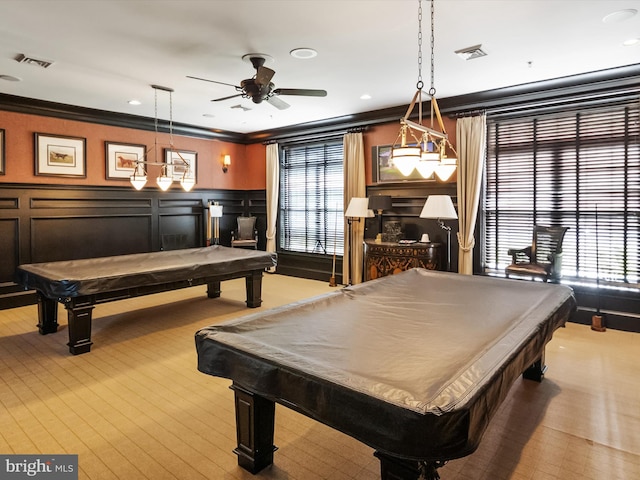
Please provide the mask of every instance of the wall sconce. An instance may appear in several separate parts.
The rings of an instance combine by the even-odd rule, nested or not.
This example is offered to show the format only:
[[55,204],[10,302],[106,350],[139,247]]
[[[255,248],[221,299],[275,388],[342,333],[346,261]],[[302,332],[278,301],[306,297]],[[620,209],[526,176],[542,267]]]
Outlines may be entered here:
[[231,159],[230,155],[226,154],[223,157],[223,162],[222,171],[225,173],[227,173],[228,169],[231,164]]

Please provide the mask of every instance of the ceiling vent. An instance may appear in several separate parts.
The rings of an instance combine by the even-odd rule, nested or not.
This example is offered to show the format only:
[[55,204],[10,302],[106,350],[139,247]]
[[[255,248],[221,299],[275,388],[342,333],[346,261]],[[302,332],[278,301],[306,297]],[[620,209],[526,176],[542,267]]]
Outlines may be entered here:
[[462,49],[455,51],[458,56],[465,60],[469,60],[485,56],[488,54],[482,50],[480,44],[474,46]]
[[29,57],[23,54],[19,54],[15,59],[20,63],[32,65],[43,68],[47,68],[55,62],[46,60],[38,59],[31,57]]

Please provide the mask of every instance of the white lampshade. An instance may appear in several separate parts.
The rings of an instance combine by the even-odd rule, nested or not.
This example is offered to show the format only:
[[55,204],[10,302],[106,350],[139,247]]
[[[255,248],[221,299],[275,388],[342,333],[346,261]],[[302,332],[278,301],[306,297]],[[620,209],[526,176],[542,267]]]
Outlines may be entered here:
[[366,197],[352,197],[345,213],[345,217],[374,217],[374,212],[368,208],[369,199]]
[[420,214],[420,218],[452,219],[457,219],[458,217],[451,199],[450,195],[429,195]]
[[435,172],[438,177],[441,181],[447,181],[456,170],[457,167],[455,158],[444,158],[435,168]]
[[189,191],[193,188],[195,184],[195,180],[191,177],[188,177],[181,179],[180,184],[184,190],[188,192]]
[[438,152],[422,152],[420,161],[417,163],[416,168],[420,174],[424,178],[430,178],[433,174],[436,168],[440,162],[440,156]]
[[146,185],[147,181],[147,176],[145,175],[134,175],[130,176],[130,181],[133,186],[136,190],[140,190]]
[[223,213],[223,206],[214,204],[209,206],[210,216],[213,218],[218,218],[222,217]]
[[409,176],[413,171],[420,159],[421,151],[420,147],[405,147],[392,148],[392,154],[391,158],[393,163],[403,176]]
[[165,175],[161,175],[156,180],[157,184],[162,191],[164,191],[168,190],[174,180],[170,177]]

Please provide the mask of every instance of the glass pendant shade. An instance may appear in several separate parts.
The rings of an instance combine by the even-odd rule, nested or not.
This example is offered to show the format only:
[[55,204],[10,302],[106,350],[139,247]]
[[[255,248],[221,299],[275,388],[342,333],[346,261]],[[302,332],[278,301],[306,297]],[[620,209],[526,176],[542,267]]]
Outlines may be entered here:
[[147,181],[147,176],[145,175],[137,175],[133,174],[135,175],[130,176],[130,181],[132,185],[135,189],[139,191],[140,190],[146,185]]
[[457,166],[457,160],[454,158],[443,158],[439,164],[435,167],[435,173],[441,181],[447,181],[456,170]]
[[170,187],[173,181],[172,178],[165,174],[160,176],[159,176],[156,181],[159,188],[163,191],[167,191]]
[[187,192],[191,190],[195,184],[195,180],[191,177],[186,177],[186,178],[181,179],[180,184],[185,192],[186,190]]
[[423,178],[430,178],[433,174],[436,167],[440,162],[439,154],[435,152],[422,152],[420,160],[415,167]]
[[417,165],[420,159],[421,151],[420,147],[408,147],[405,146],[392,149],[392,159],[393,163],[403,176],[409,176],[413,171]]

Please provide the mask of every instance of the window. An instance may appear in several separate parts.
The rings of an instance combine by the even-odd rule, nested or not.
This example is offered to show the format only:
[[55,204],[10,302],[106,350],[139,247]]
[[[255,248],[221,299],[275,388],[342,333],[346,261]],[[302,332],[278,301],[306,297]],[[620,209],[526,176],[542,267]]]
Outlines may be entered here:
[[507,253],[508,247],[521,248],[531,243],[533,224],[569,227],[563,245],[562,273],[564,278],[579,281],[599,280],[618,285],[638,282],[640,239],[640,184],[639,103],[632,103],[577,109],[556,113],[542,113],[514,119],[488,119],[486,186],[484,205],[485,223],[485,240],[484,263],[488,270],[502,270],[511,260]]
[[279,217],[279,249],[286,251],[333,255],[335,250],[336,255],[343,255],[343,232],[344,228],[343,209],[343,147],[342,138],[309,144],[300,144],[284,146],[281,157]]

